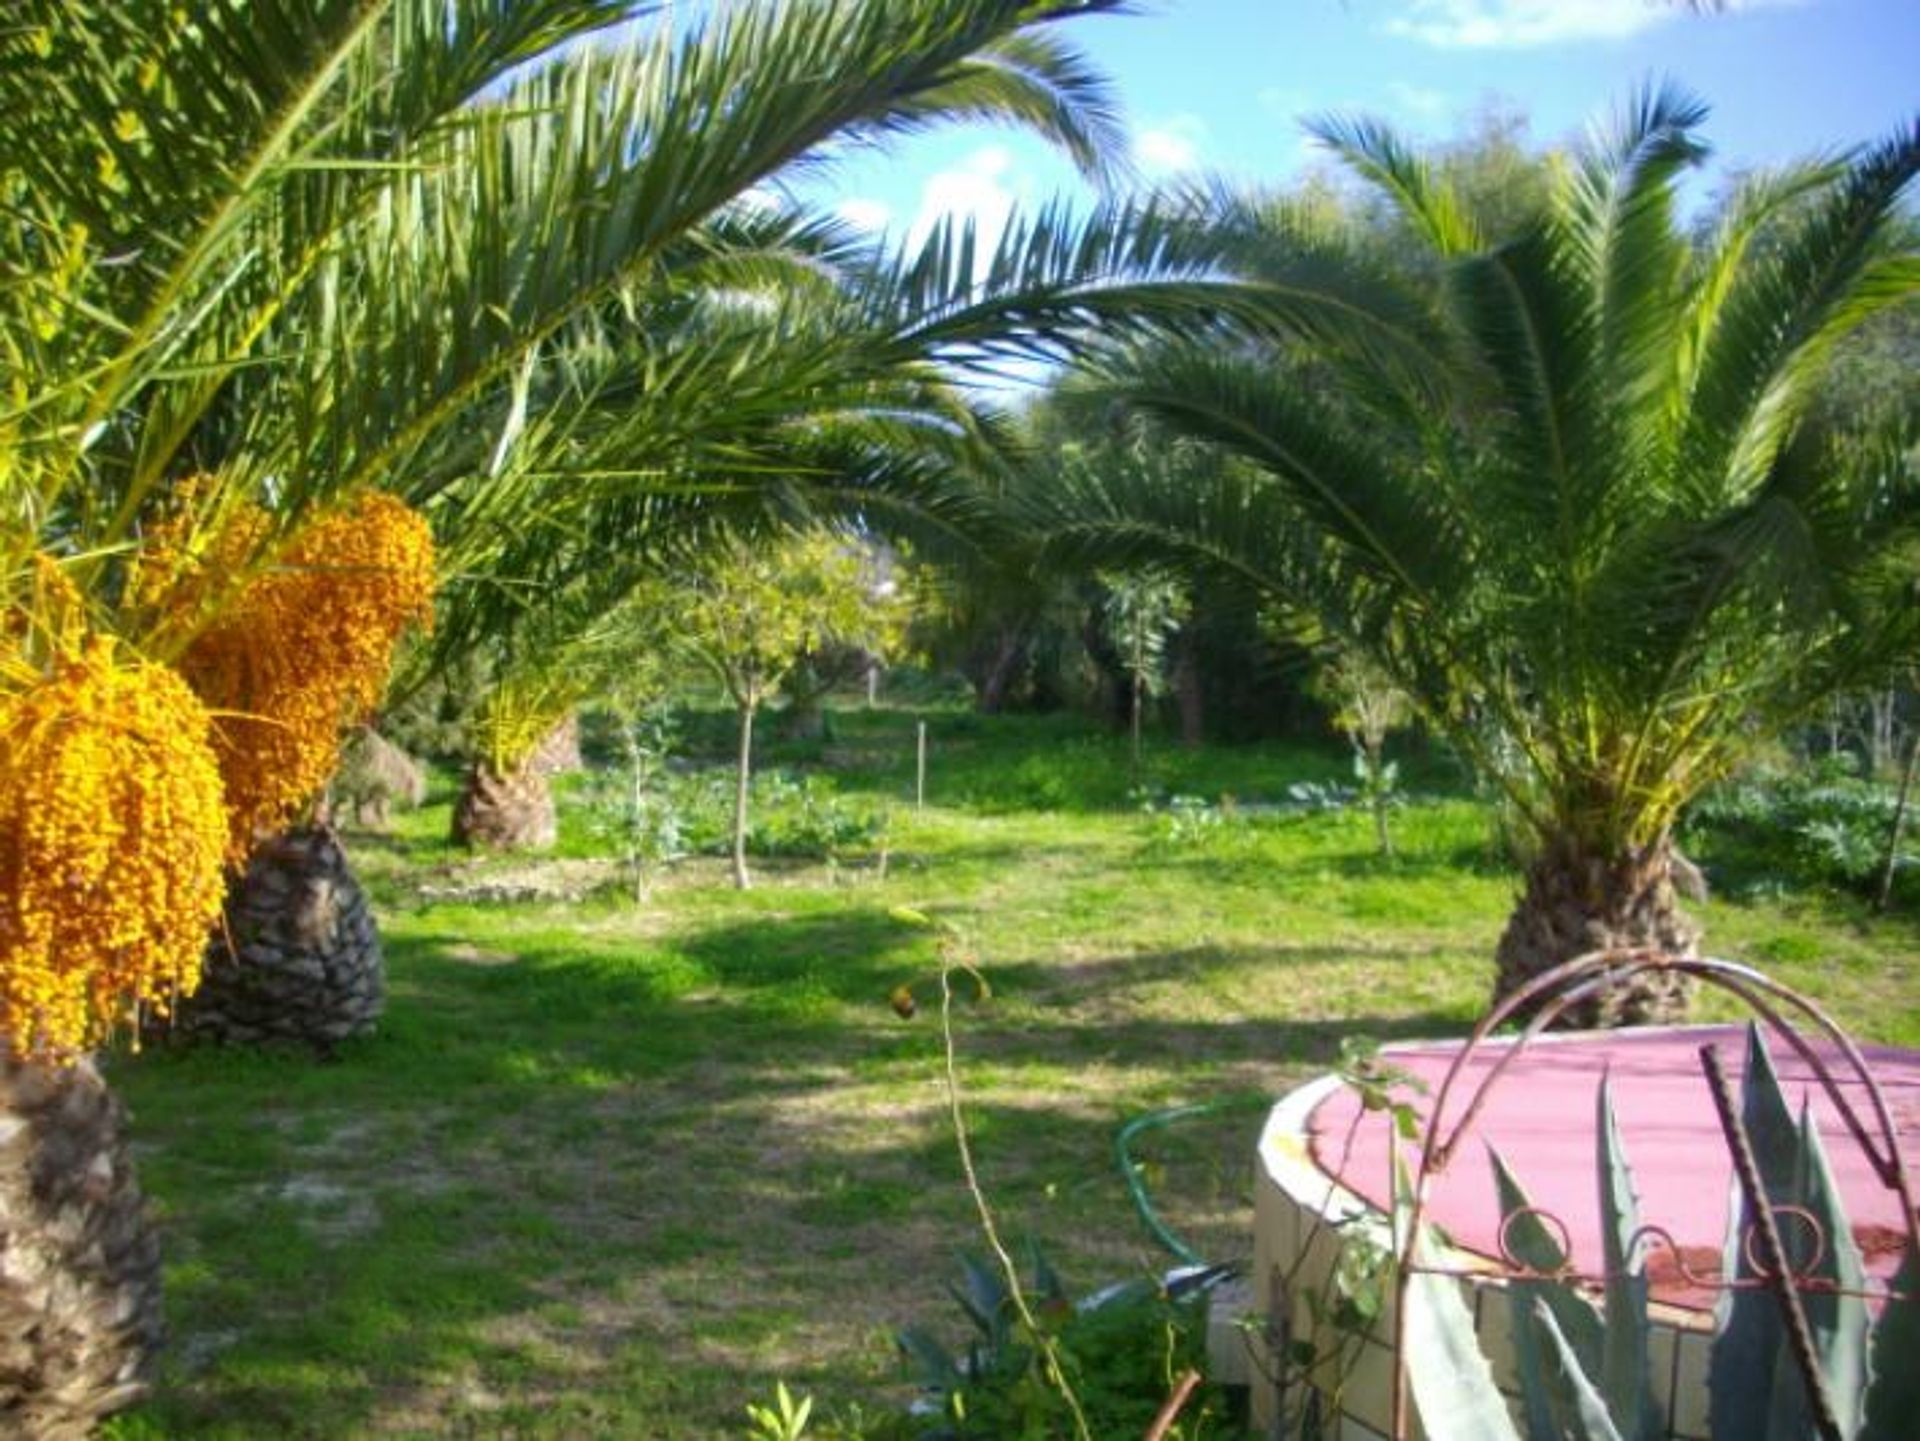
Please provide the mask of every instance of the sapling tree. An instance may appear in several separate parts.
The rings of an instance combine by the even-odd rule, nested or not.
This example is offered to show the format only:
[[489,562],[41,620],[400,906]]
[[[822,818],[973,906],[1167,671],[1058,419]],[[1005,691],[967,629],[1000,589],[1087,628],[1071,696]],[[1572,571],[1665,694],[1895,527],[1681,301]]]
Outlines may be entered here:
[[1151,571],[1104,572],[1099,578],[1105,592],[1103,611],[1108,630],[1117,647],[1129,690],[1130,774],[1136,785],[1140,776],[1144,703],[1148,697],[1161,694],[1165,685],[1165,662],[1167,642],[1186,616],[1187,601],[1182,584],[1164,573]]
[[659,867],[683,853],[682,817],[665,787],[667,759],[674,737],[669,695],[674,670],[668,620],[671,613],[662,587],[650,584],[637,594],[628,608],[628,624],[621,628],[626,642],[615,650],[619,663],[608,669],[596,697],[597,706],[616,728],[625,767],[618,794],[608,809],[636,904],[646,902]]
[[900,589],[877,582],[858,540],[823,532],[808,532],[770,543],[754,543],[737,537],[720,544],[690,580],[679,621],[689,653],[714,676],[735,706],[738,717],[737,771],[731,847],[734,884],[742,890],[750,885],[746,854],[753,729],[756,714],[805,656],[827,644],[855,646],[879,658],[899,650],[909,609]]
[[1349,647],[1335,651],[1319,670],[1312,689],[1330,707],[1334,724],[1346,734],[1354,750],[1356,778],[1362,795],[1372,810],[1379,853],[1390,856],[1394,852],[1387,818],[1399,777],[1397,763],[1386,761],[1383,750],[1388,734],[1407,725],[1413,714],[1411,698],[1384,667],[1363,652]]

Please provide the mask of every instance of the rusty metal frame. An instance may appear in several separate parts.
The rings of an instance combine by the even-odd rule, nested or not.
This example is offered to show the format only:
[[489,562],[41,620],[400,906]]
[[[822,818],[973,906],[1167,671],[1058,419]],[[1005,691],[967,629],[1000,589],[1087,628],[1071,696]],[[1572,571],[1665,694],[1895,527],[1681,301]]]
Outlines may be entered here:
[[[1406,1441],[1410,1408],[1405,1360],[1406,1284],[1415,1271],[1482,1280],[1548,1280],[1598,1283],[1606,1278],[1578,1272],[1570,1265],[1553,1275],[1525,1266],[1512,1255],[1506,1233],[1519,1213],[1501,1218],[1498,1261],[1474,1269],[1417,1263],[1414,1256],[1434,1179],[1443,1174],[1496,1084],[1513,1061],[1570,1009],[1620,984],[1651,973],[1692,977],[1735,995],[1806,1063],[1883,1186],[1897,1194],[1910,1248],[1920,1255],[1920,1219],[1891,1111],[1858,1046],[1817,1002],[1751,967],[1715,958],[1671,956],[1645,948],[1592,952],[1544,972],[1498,1002],[1475,1027],[1453,1059],[1434,1095],[1404,1211],[1401,1204],[1400,1142],[1390,1140],[1390,1220],[1396,1260],[1392,1348],[1392,1438]],[[1772,1208],[1764,1223],[1772,1241],[1761,1249],[1779,1256],[1777,1220],[1787,1215],[1812,1232],[1814,1255],[1795,1266],[1782,1258],[1779,1267],[1755,1266],[1755,1280],[1702,1276],[1692,1269],[1672,1233],[1654,1223],[1640,1226],[1631,1239],[1630,1256],[1645,1242],[1663,1246],[1689,1284],[1706,1290],[1765,1286],[1795,1292],[1840,1289],[1807,1273],[1818,1265],[1827,1241],[1813,1217],[1796,1207]],[[1839,1052],[1845,1078],[1864,1087],[1869,1115],[1862,1116],[1823,1057],[1793,1020],[1794,1016]],[[1448,1114],[1467,1063],[1492,1042],[1502,1050],[1451,1119]],[[1500,1027],[1524,1015],[1525,1023],[1516,1036],[1494,1037]],[[1566,1232],[1559,1218],[1530,1207],[1532,1214]],[[1744,1243],[1752,1261],[1756,1226],[1750,1225]]]

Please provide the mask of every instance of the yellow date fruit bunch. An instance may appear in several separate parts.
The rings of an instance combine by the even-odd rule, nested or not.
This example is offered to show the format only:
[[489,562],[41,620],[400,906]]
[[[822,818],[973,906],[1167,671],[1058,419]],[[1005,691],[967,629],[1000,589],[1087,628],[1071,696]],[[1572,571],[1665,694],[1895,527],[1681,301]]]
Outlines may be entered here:
[[[179,668],[214,714],[215,742],[229,815],[228,862],[240,865],[260,835],[284,828],[333,776],[343,730],[371,709],[384,685],[398,640],[409,625],[430,620],[434,580],[432,532],[423,518],[393,497],[370,492],[341,504],[311,522],[224,599],[181,654]],[[250,527],[255,519],[242,512],[231,524]]]
[[207,710],[178,674],[122,651],[112,639],[96,636],[71,642],[39,666],[25,663],[17,649],[0,661],[0,1037],[15,1056],[55,1062],[72,1059],[144,1004],[161,1015],[198,984],[201,955],[221,905],[227,821]]

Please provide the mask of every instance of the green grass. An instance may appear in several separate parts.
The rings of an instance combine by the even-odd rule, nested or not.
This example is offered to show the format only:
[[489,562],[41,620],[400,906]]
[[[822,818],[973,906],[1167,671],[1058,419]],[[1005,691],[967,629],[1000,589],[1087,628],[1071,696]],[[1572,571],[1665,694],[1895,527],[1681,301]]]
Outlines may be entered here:
[[[944,1114],[930,934],[893,913],[914,906],[961,927],[995,991],[961,1011],[959,1039],[980,1166],[1009,1232],[1040,1239],[1076,1289],[1162,1267],[1109,1159],[1115,1126],[1140,1110],[1258,1090],[1274,1094],[1329,1061],[1350,1034],[1390,1039],[1461,1032],[1485,999],[1491,951],[1515,884],[1493,855],[1484,811],[1460,795],[1424,799],[1396,817],[1397,859],[1377,858],[1363,815],[1247,816],[1179,845],[1129,805],[1124,746],[1069,722],[934,717],[929,809],[911,812],[912,717],[884,711],[841,716],[833,739],[773,756],[821,767],[844,790],[894,803],[888,873],[790,862],[762,866],[757,890],[731,893],[717,860],[683,865],[643,908],[607,897],[574,904],[461,905],[427,902],[420,890],[471,868],[445,848],[446,795],[385,837],[354,837],[355,859],[381,902],[392,998],[381,1032],[330,1061],[205,1050],[117,1058],[111,1073],[135,1112],[139,1164],[164,1226],[173,1339],[155,1400],[113,1427],[115,1437],[711,1437],[740,1435],[743,1407],[783,1378],[828,1406],[901,1400],[889,1332],[907,1320],[951,1320],[941,1285],[974,1230]],[[1711,950],[1756,961],[1821,997],[1864,1039],[1920,1045],[1913,923],[1817,897],[1701,908]],[[1151,1180],[1172,1222],[1216,1256],[1246,1253],[1253,1113],[1242,1111],[1144,1139]],[[1168,792],[1271,802],[1294,780],[1344,777],[1339,752],[1265,746],[1152,753],[1149,779]],[[891,989],[918,980],[922,1015],[903,1021],[887,1005]],[[1429,791],[1453,784],[1441,763],[1412,767]],[[590,831],[570,824],[567,850],[588,853]]]

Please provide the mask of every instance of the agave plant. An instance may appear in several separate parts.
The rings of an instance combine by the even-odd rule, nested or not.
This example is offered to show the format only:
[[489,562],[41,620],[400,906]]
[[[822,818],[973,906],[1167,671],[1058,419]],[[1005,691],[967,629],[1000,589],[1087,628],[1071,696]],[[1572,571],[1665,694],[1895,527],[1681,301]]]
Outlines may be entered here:
[[[1848,1441],[1893,1441],[1910,1435],[1920,1408],[1920,1258],[1909,1248],[1877,1317],[1870,1304],[1865,1266],[1818,1131],[1806,1110],[1795,1118],[1758,1029],[1750,1026],[1741,1107],[1770,1208],[1793,1208],[1810,1217],[1826,1244],[1794,1268],[1831,1432],[1816,1421],[1816,1407],[1789,1339],[1781,1304],[1762,1274],[1747,1235],[1756,1217],[1741,1195],[1730,1210],[1708,1379],[1710,1432],[1715,1441],[1807,1441],[1836,1435]],[[1522,1389],[1519,1428],[1474,1346],[1473,1320],[1449,1281],[1429,1276],[1417,1300],[1430,1343],[1410,1348],[1406,1364],[1422,1412],[1456,1416],[1459,1436],[1541,1441],[1659,1441],[1667,1433],[1649,1359],[1648,1239],[1638,1215],[1635,1186],[1605,1081],[1596,1097],[1604,1305],[1597,1307],[1569,1280],[1571,1261],[1502,1158],[1491,1157],[1508,1248],[1530,1274],[1508,1282],[1516,1366]]]
[[[1680,177],[1703,156],[1700,103],[1670,88],[1649,90],[1555,169],[1546,201],[1504,230],[1385,127],[1328,120],[1315,133],[1397,208],[1406,236],[1387,245],[1302,204],[1235,195],[1206,199],[1206,221],[1239,245],[1236,266],[1282,336],[1133,349],[1107,364],[1100,394],[1230,458],[1213,475],[1176,488],[1126,466],[1084,477],[1051,508],[1058,551],[1115,564],[1156,558],[1225,574],[1376,661],[1433,725],[1500,787],[1533,844],[1524,892],[1498,945],[1496,994],[1589,949],[1646,945],[1687,954],[1698,935],[1673,898],[1671,829],[1682,808],[1755,745],[1911,654],[1920,632],[1910,561],[1920,515],[1912,416],[1869,438],[1833,434],[1814,404],[1823,375],[1861,323],[1920,292],[1920,252],[1899,208],[1920,165],[1920,126],[1847,156],[1746,181],[1711,236],[1697,243],[1675,217]],[[1585,1020],[1653,1019],[1674,1013],[1680,995],[1652,977],[1640,991],[1604,997]]]

